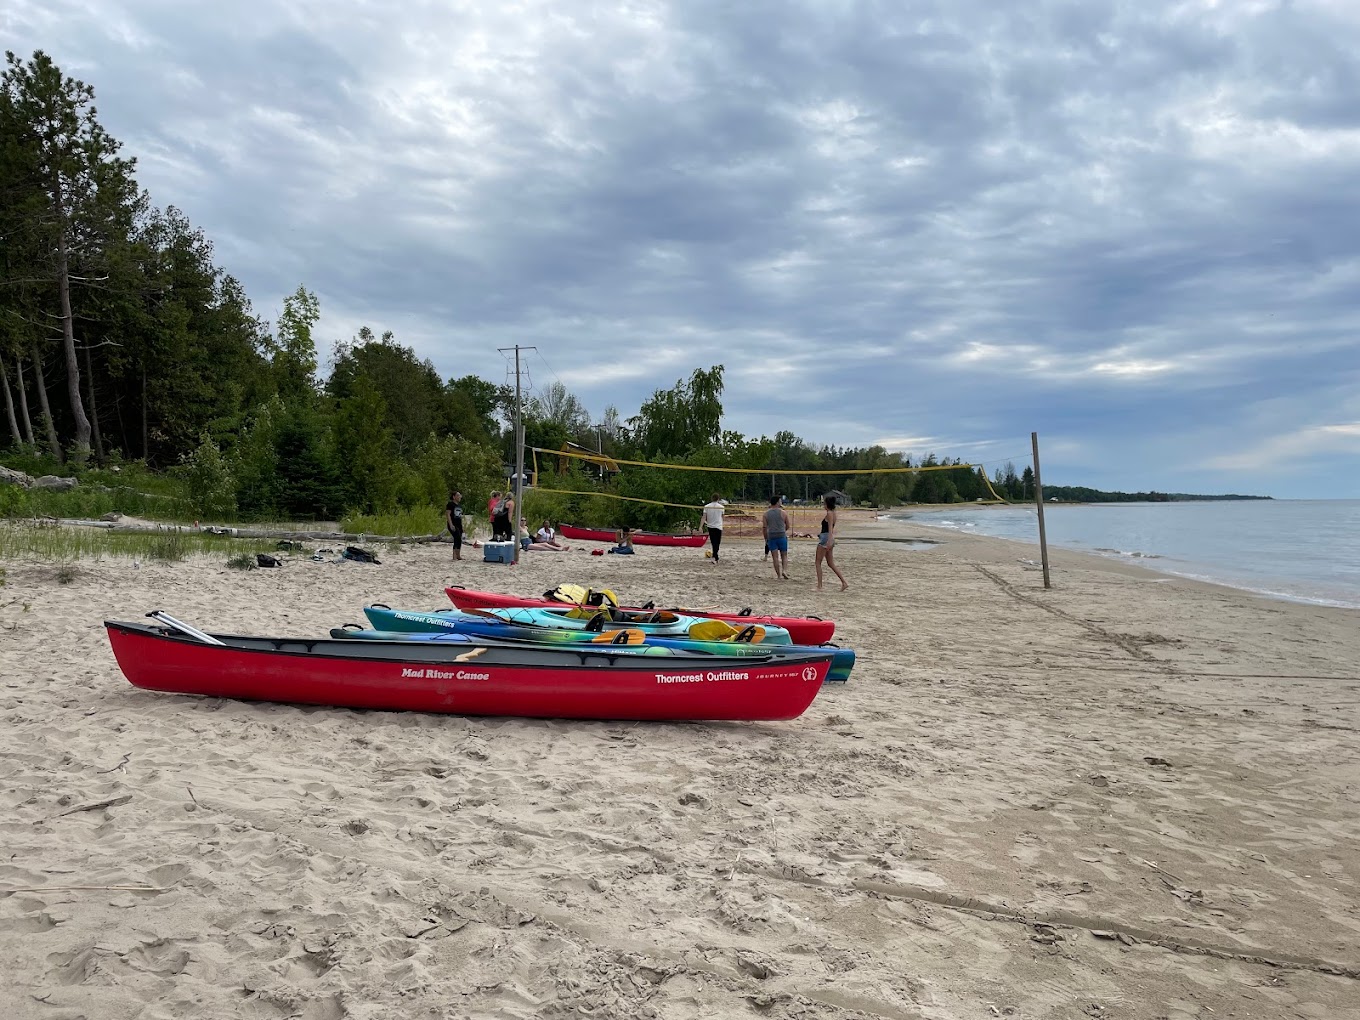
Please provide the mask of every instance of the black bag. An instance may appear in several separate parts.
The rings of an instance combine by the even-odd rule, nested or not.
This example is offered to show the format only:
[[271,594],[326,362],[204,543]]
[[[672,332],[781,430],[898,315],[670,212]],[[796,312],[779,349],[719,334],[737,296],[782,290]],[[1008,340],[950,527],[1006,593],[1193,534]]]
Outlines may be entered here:
[[268,554],[258,553],[256,559],[258,567],[265,568],[273,568],[281,566],[281,561],[277,558]]
[[342,554],[343,558],[366,563],[380,564],[380,561],[373,552],[359,547],[350,545],[346,546]]

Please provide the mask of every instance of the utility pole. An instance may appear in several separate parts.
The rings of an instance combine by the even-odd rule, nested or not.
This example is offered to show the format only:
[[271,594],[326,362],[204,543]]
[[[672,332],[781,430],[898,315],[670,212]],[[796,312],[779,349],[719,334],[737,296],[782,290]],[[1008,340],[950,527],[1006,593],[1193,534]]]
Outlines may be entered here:
[[523,513],[522,479],[523,475],[523,438],[520,350],[536,350],[536,347],[523,347],[516,345],[512,348],[502,348],[497,350],[502,353],[513,349],[515,356],[516,393],[514,427],[516,457],[515,462],[514,500],[515,510],[513,515],[514,537],[514,562],[518,564],[521,551],[521,539],[520,518]]

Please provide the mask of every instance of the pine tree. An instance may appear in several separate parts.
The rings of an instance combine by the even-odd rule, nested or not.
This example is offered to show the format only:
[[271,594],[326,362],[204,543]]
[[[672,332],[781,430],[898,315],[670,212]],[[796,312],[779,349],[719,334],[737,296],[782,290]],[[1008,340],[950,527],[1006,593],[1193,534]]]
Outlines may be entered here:
[[45,53],[37,51],[27,63],[7,51],[7,67],[0,79],[4,100],[6,127],[13,131],[5,161],[26,171],[26,204],[41,195],[39,218],[26,224],[44,256],[33,268],[52,281],[60,327],[69,411],[73,424],[72,452],[79,463],[89,457],[93,428],[84,408],[71,290],[73,282],[84,282],[74,270],[91,271],[138,196],[131,174],[135,162],[117,156],[121,144],[107,134],[97,120],[93,89],[77,79],[66,77]]

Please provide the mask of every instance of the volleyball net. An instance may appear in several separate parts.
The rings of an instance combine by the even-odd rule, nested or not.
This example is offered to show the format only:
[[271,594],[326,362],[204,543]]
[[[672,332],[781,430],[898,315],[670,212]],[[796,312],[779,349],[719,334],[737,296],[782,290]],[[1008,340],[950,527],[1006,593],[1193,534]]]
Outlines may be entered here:
[[[952,479],[963,480],[966,472],[969,490],[986,492],[986,496],[974,496],[966,501],[974,503],[1008,503],[994,488],[982,463],[857,468],[779,469],[663,463],[624,459],[580,449],[557,450],[527,446],[531,459],[533,492],[568,498],[585,512],[590,505],[599,516],[599,499],[640,509],[647,507],[668,511],[673,520],[692,519],[691,529],[698,530],[702,502],[645,497],[616,491],[617,481],[624,471],[675,472],[689,479],[689,484],[677,487],[693,490],[701,481],[693,477],[695,473],[710,476],[718,490],[726,487],[718,479],[731,476],[764,477],[777,478],[803,478],[808,499],[785,499],[784,508],[790,516],[792,537],[815,537],[824,513],[821,493],[810,499],[811,478],[838,479],[867,476],[912,476],[911,491],[918,491],[919,476],[952,472]],[[724,534],[743,537],[760,536],[762,516],[769,502],[749,496],[731,499],[725,509]],[[603,483],[600,488],[567,488],[564,483],[584,481],[581,471],[568,471],[569,465],[598,469],[602,479],[613,476],[615,483]],[[875,517],[882,509],[839,505],[836,509],[842,520]],[[555,459],[560,486],[541,473],[539,455]],[[926,505],[908,500],[892,506]],[[598,525],[607,522],[579,522]],[[836,492],[839,501],[845,494]]]

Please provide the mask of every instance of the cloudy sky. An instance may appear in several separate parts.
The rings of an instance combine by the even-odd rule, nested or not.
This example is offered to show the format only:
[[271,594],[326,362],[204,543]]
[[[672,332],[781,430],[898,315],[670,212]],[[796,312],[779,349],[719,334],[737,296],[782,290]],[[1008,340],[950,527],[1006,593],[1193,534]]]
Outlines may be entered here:
[[0,10],[0,45],[26,55],[38,47],[95,87],[102,122],[138,161],[138,178],[156,204],[183,208],[268,319],[300,283],[320,296],[322,350],[365,325],[393,331],[446,374],[510,378],[500,347],[525,343],[534,386],[561,380],[597,415],[611,403],[627,418],[649,394],[704,366],[726,365],[725,426],[754,435],[788,429],[816,444],[869,445],[1022,466],[1032,429],[1041,433],[1045,481],[1112,488],[1360,498],[1360,4],[1350,0],[1030,0],[883,0],[606,0],[571,2],[300,0],[212,5],[173,0],[8,0]]

